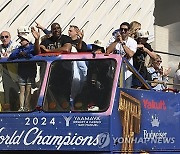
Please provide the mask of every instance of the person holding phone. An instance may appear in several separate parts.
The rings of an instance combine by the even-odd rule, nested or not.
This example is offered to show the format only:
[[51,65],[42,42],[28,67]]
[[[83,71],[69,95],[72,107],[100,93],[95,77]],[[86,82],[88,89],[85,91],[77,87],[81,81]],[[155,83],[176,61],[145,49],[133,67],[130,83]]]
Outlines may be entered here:
[[[106,55],[111,54],[109,53],[119,54],[123,57],[126,57],[129,61],[132,66],[133,64],[133,60],[132,58],[135,53],[137,49],[137,43],[133,38],[129,37],[130,24],[127,22],[123,22],[120,26],[119,31],[117,31],[116,35],[112,36],[109,41],[106,50]],[[126,87],[129,88],[132,86],[132,71],[131,73],[128,69],[126,72],[125,70]]]

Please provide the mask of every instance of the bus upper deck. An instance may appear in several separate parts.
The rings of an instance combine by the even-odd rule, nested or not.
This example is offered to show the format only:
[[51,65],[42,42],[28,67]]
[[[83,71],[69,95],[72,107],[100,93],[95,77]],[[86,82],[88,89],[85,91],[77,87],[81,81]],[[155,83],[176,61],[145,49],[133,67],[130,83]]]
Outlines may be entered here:
[[[154,91],[151,87],[128,62],[119,55],[114,54],[107,56],[100,54],[94,55],[90,53],[59,54],[50,54],[38,55],[30,59],[20,59],[9,61],[6,59],[0,59],[1,68],[0,103],[1,103],[0,124],[0,146],[2,151],[19,151],[24,150],[43,151],[69,151],[73,152],[77,151],[110,153],[117,152],[138,152],[145,151],[157,153],[164,151],[171,153],[171,151],[180,151],[179,141],[180,119],[180,110],[179,106],[180,95],[177,93],[158,91]],[[123,73],[125,68],[131,70],[144,85],[144,89],[125,88],[124,83],[124,77]],[[22,76],[27,78],[28,82],[27,86],[20,80]],[[24,106],[21,110],[22,101]],[[26,98],[29,93],[29,99]]]

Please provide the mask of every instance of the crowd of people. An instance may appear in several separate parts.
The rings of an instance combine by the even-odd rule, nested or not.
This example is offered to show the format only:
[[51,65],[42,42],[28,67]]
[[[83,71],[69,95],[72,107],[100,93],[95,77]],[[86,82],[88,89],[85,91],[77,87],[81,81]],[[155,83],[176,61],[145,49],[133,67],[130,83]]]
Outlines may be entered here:
[[[166,88],[165,84],[168,80],[168,76],[171,70],[171,68],[164,70],[161,66],[162,59],[160,55],[156,54],[149,43],[147,43],[149,35],[149,32],[146,30],[141,30],[141,25],[138,21],[134,21],[130,23],[126,22],[121,23],[119,28],[115,30],[112,34],[112,36],[105,47],[98,45],[99,40],[95,40],[94,44],[87,44],[83,40],[84,35],[84,31],[79,29],[77,25],[70,25],[67,35],[62,34],[62,30],[61,26],[57,23],[53,23],[51,26],[51,31],[43,27],[43,26],[36,22],[36,27],[32,27],[22,26],[17,29],[17,35],[20,41],[12,41],[10,33],[8,31],[4,31],[0,33],[0,37],[2,44],[0,44],[0,54],[1,58],[6,57],[10,60],[24,58],[30,58],[36,55],[41,53],[58,52],[64,53],[77,52],[83,52],[88,51],[92,52],[96,54],[100,53],[104,53],[105,55],[114,54],[119,54],[127,59],[132,66],[141,74],[144,79],[151,82],[151,86],[156,90],[162,90]],[[31,66],[24,66],[18,65],[18,69],[20,92],[20,110],[24,110],[28,104],[24,104],[24,100],[29,99],[30,91],[32,85],[35,77],[35,73],[32,73],[24,75],[23,70],[24,68],[29,69],[29,72],[33,72],[36,68]],[[134,88],[142,88],[143,86],[141,82],[136,78],[130,70],[126,69],[124,73],[125,77],[125,84],[127,88],[133,87]],[[177,85],[173,87],[179,90],[180,77],[180,63],[175,75],[174,82]],[[42,37],[40,37],[40,29],[46,34]],[[150,58],[148,66],[147,64],[146,58],[148,54]],[[78,63],[75,65],[81,65],[81,69],[86,67],[83,63],[79,64]],[[32,36],[34,37],[34,41],[32,41]],[[26,92],[26,98],[24,97]]]

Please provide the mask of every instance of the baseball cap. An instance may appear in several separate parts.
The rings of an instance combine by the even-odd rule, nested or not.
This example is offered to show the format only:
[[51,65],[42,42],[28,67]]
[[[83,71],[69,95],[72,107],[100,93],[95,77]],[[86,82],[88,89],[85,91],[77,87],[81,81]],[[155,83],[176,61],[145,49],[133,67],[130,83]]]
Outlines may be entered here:
[[149,32],[146,30],[139,30],[137,33],[137,37],[140,38],[148,38],[149,36]]
[[26,26],[20,26],[17,30],[18,34],[25,33],[30,33],[31,31],[30,27]]
[[32,40],[30,34],[25,33],[21,33],[17,36],[20,38],[20,37],[23,38],[29,42],[33,41]]

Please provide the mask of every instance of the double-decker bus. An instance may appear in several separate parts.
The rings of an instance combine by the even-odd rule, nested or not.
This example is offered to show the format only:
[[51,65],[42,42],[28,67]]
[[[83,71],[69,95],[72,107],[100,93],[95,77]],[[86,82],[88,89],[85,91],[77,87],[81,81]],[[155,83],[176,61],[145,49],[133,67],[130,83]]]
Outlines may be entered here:
[[[151,87],[129,63],[127,60],[119,55],[113,54],[106,56],[103,54],[79,53],[62,54],[54,53],[37,55],[30,59],[25,59],[9,60],[4,58],[0,59],[1,70],[0,95],[0,152],[39,153],[39,152],[50,153],[63,153],[67,152],[74,153],[133,153],[157,153],[164,152],[169,153],[176,152],[180,152],[180,94],[176,91],[154,91]],[[30,72],[26,68],[27,64],[31,64],[36,67],[35,72],[35,81],[31,88],[29,103],[26,97],[26,93],[24,93],[24,103],[25,107],[21,111],[20,106],[20,94],[18,70],[19,65],[24,66],[24,73],[30,74],[34,72]],[[125,69],[129,69],[143,84],[144,89],[125,88],[124,81],[124,73]]]

